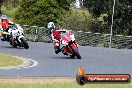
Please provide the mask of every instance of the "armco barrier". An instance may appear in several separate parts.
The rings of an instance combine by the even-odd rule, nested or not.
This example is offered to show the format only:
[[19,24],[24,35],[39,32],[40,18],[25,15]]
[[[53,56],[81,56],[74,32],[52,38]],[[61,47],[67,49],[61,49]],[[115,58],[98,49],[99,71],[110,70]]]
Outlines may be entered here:
[[[105,34],[95,33],[87,32],[77,31],[75,32],[74,32],[76,39],[79,44],[83,46],[87,46],[100,47],[109,47],[110,35],[111,34]],[[48,43],[52,42],[49,31],[48,29],[44,27],[30,26],[26,25],[22,25],[22,26],[24,30],[25,36],[27,40],[37,42],[48,42]],[[132,36],[125,36],[119,35],[115,35],[113,36],[112,37],[112,48],[119,48],[117,49],[126,48],[131,48],[132,46]]]

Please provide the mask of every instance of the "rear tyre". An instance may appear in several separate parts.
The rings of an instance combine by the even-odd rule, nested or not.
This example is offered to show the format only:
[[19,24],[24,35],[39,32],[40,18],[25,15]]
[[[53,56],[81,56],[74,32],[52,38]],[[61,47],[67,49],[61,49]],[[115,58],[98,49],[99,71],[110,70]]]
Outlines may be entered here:
[[9,44],[15,48],[17,48],[17,44],[15,43],[11,43]]
[[10,45],[14,47],[15,48],[17,48],[17,44],[14,42],[10,40],[9,41]]
[[24,38],[22,38],[20,39],[23,44],[24,48],[27,49],[29,48],[29,46],[27,42]]
[[75,55],[78,59],[81,59],[81,57],[78,51],[78,49],[73,46],[71,47]]

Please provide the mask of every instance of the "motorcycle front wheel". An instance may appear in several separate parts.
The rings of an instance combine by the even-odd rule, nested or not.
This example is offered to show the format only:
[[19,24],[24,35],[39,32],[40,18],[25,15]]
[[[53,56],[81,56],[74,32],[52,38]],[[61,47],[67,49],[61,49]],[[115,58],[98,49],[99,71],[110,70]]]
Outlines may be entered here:
[[81,55],[79,54],[78,49],[73,46],[71,47],[75,56],[79,59],[81,59]]
[[20,38],[21,42],[22,42],[25,49],[28,49],[29,47],[28,43],[27,42],[24,38]]

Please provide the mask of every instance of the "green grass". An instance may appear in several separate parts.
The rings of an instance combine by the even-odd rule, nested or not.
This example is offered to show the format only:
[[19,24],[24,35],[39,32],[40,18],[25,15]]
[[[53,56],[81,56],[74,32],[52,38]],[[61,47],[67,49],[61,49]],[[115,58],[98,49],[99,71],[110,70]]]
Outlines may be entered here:
[[[14,57],[2,54],[0,54],[0,67],[4,67],[15,66],[22,64],[24,62],[20,59],[18,59]],[[1,88],[1,87],[0,86],[0,88]]]
[[81,86],[76,83],[47,83],[39,84],[37,83],[38,84],[34,83],[36,84],[32,83],[27,84],[29,83],[24,84],[16,83],[0,83],[0,88],[131,88],[132,86],[131,84],[87,84],[83,86]]

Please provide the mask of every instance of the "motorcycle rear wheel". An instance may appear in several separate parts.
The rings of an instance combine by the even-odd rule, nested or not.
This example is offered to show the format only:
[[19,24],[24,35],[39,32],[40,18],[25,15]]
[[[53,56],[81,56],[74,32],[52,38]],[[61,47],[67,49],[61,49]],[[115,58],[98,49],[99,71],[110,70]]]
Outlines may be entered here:
[[14,42],[10,40],[9,41],[10,45],[14,47],[15,48],[17,48],[17,44]]
[[75,58],[75,54],[73,54],[69,56],[72,58]]
[[9,44],[15,48],[17,48],[17,44],[15,43],[13,44],[11,43]]

